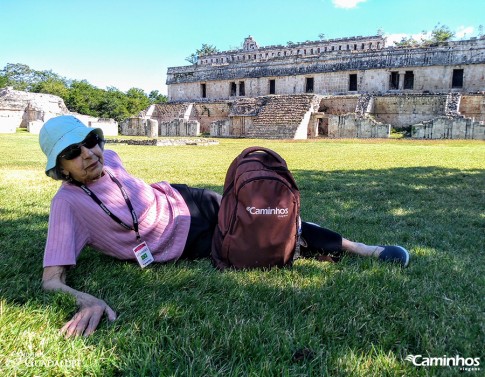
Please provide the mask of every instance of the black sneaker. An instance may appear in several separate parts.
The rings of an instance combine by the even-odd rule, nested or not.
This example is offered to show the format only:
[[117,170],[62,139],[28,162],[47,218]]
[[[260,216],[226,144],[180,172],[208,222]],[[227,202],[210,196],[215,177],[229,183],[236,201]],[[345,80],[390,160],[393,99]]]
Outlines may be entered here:
[[404,268],[408,266],[410,259],[410,255],[408,251],[404,248],[396,245],[397,246],[380,246],[385,249],[379,254],[379,259],[386,262],[399,263]]

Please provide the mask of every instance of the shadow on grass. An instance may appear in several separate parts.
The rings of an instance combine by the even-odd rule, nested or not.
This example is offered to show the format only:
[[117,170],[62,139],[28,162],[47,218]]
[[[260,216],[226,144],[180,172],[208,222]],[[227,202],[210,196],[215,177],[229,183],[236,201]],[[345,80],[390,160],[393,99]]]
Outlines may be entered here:
[[[414,259],[407,270],[366,259],[347,257],[339,264],[318,263],[312,260],[298,260],[292,268],[267,271],[217,272],[207,260],[155,266],[142,271],[135,263],[117,262],[88,248],[80,257],[78,267],[69,273],[68,283],[77,289],[88,292],[107,301],[119,314],[118,320],[111,324],[102,323],[97,333],[84,342],[117,351],[118,363],[103,365],[107,374],[168,375],[172,374],[219,375],[290,373],[308,375],[383,372],[411,375],[420,373],[403,360],[407,354],[420,354],[438,357],[445,354],[478,357],[484,339],[481,300],[484,294],[482,257],[484,240],[484,171],[467,171],[431,167],[360,171],[294,171],[302,196],[302,217],[334,229],[348,238],[372,244],[389,243],[402,244],[411,250]],[[0,240],[3,269],[0,273],[1,297],[9,304],[23,305],[26,301],[40,309],[53,305],[59,314],[57,326],[69,319],[73,308],[51,299],[40,290],[42,252],[47,223],[47,216],[33,214],[16,220],[8,220],[10,214],[2,208]],[[222,187],[210,187],[220,193]]]

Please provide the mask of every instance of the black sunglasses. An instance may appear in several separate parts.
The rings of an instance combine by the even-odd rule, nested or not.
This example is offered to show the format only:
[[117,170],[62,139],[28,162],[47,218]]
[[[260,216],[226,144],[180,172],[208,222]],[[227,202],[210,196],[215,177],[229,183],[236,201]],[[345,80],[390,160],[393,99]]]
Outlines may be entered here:
[[81,155],[82,152],[81,147],[83,146],[89,149],[93,148],[97,145],[101,145],[104,141],[95,133],[91,131],[81,143],[71,145],[65,149],[59,154],[59,158],[63,158],[66,160],[71,160],[76,158]]

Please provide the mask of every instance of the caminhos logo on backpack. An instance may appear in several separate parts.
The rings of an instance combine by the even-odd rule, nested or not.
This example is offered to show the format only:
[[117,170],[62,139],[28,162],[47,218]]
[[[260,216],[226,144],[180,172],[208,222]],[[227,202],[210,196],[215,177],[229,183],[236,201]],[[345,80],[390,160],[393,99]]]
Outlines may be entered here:
[[265,208],[247,207],[246,210],[252,215],[276,215],[279,217],[287,217],[288,215],[288,208],[277,208],[279,207],[273,208],[269,207]]

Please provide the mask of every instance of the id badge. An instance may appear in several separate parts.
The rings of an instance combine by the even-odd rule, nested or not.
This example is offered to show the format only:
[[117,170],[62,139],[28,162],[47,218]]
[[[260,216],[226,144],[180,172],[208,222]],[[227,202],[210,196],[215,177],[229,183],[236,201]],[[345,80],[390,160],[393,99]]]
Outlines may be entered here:
[[140,266],[143,268],[147,266],[154,261],[153,257],[146,242],[144,241],[134,248],[133,249],[134,252],[137,260]]

